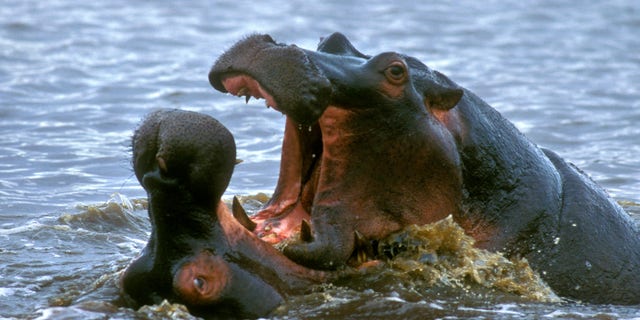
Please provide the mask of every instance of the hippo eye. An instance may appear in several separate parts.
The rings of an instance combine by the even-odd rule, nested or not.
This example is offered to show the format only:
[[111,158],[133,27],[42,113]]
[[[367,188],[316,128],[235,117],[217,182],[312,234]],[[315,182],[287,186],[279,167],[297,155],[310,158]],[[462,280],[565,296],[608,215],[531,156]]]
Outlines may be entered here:
[[205,281],[205,280],[199,277],[197,277],[193,279],[193,283],[196,288],[200,291],[204,291],[206,282]]
[[405,79],[406,74],[406,70],[404,64],[398,61],[393,63],[390,66],[385,69],[385,75],[389,81],[395,84],[401,84]]

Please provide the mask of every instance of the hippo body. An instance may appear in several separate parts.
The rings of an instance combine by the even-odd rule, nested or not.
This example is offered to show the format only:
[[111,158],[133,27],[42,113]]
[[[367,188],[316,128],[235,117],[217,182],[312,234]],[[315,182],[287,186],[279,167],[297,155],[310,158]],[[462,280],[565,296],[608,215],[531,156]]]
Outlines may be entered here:
[[462,215],[453,218],[477,241],[477,247],[503,252],[508,256],[526,257],[531,265],[559,295],[593,303],[609,303],[636,304],[640,302],[640,234],[636,225],[627,213],[584,173],[549,150],[537,147],[496,111],[474,94],[465,89],[465,95],[448,116],[458,118],[457,124],[448,126],[457,139],[463,166],[464,195]]
[[[440,218],[445,210],[477,241],[477,246],[515,257],[525,257],[559,295],[589,302],[629,304],[640,303],[640,239],[637,227],[628,215],[595,183],[583,173],[550,151],[539,148],[479,97],[412,57],[396,53],[368,56],[358,51],[343,35],[336,33],[322,40],[316,52],[277,43],[269,36],[255,35],[240,41],[220,57],[208,75],[213,88],[240,96],[264,98],[269,106],[287,115],[280,178],[271,201],[259,215],[257,233],[280,228],[282,232],[309,216],[312,231],[299,242],[286,247],[284,253],[296,262],[316,268],[333,268],[346,262],[354,247],[352,234],[363,234],[372,241],[384,236],[404,223],[423,223]],[[447,196],[459,203],[446,203]],[[425,218],[411,218],[417,213]],[[400,125],[403,131],[391,130]],[[307,127],[314,133],[303,133]],[[403,187],[404,180],[411,187]]]

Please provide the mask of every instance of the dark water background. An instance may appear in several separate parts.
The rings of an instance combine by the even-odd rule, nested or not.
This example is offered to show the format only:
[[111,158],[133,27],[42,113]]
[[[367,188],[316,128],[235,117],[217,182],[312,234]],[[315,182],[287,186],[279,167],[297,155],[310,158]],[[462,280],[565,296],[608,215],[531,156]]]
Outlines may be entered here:
[[[225,124],[235,136],[243,164],[237,167],[227,195],[271,192],[276,183],[284,118],[256,101],[245,107],[243,100],[217,93],[208,85],[207,72],[217,56],[243,36],[253,32],[270,33],[276,40],[314,49],[319,37],[338,31],[345,33],[362,52],[371,53],[394,50],[413,55],[479,95],[502,113],[535,142],[553,150],[585,170],[617,200],[625,203],[637,220],[640,194],[640,3],[636,1],[424,1],[269,1],[146,1],[0,0],[0,318],[129,318],[142,316],[100,302],[116,299],[112,278],[143,248],[149,229],[145,211],[136,200],[145,196],[132,174],[129,161],[131,132],[144,115],[155,108],[181,108],[210,114]],[[461,298],[445,294],[441,301],[407,304],[397,310],[386,306],[398,304],[397,293],[380,293],[364,290],[341,294],[346,301],[369,301],[372,305],[364,311],[350,303],[333,303],[298,309],[289,316],[305,318],[350,314],[376,318],[392,316],[472,318],[640,318],[638,307],[597,306],[572,303],[529,303],[499,295]]]

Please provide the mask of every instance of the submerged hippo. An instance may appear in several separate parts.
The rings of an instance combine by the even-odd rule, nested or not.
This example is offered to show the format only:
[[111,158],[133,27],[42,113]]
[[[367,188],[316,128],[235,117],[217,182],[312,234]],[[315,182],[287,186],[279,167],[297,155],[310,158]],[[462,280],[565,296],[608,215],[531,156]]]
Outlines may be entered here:
[[149,241],[138,258],[129,265],[121,279],[121,288],[125,295],[137,305],[158,303],[165,299],[184,304],[196,315],[227,317],[252,317],[264,315],[280,304],[286,295],[306,290],[310,285],[331,279],[332,274],[311,270],[296,264],[250,232],[235,219],[220,198],[228,185],[236,160],[234,139],[227,129],[211,117],[193,112],[174,110],[161,110],[150,114],[133,135],[133,165],[137,179],[148,193],[150,218],[152,230]]
[[[343,35],[336,33],[322,40],[316,52],[278,43],[267,35],[254,35],[241,40],[219,58],[208,75],[212,86],[220,91],[246,97],[265,98],[267,105],[287,115],[279,180],[272,199],[256,217],[258,224],[254,231],[262,237],[279,239],[289,234],[294,226],[302,225],[301,241],[285,247],[285,255],[298,262],[316,268],[333,268],[347,262],[354,249],[354,233],[373,241],[409,223],[428,223],[450,214],[477,242],[478,247],[526,258],[559,295],[595,303],[640,304],[640,237],[634,222],[605,192],[583,173],[551,151],[537,147],[496,111],[475,95],[412,57],[392,52],[369,56],[358,51]],[[309,218],[312,225],[302,223]]]

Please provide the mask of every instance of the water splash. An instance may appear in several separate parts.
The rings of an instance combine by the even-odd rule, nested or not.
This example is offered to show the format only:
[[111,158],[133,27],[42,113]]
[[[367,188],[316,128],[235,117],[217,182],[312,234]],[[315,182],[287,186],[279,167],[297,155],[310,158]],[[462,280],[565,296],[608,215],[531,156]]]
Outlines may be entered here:
[[474,247],[475,239],[465,234],[463,229],[450,217],[434,223],[422,226],[411,225],[400,231],[389,236],[378,244],[378,250],[390,258],[382,272],[389,272],[399,277],[407,278],[431,287],[446,286],[465,288],[470,288],[477,285],[514,294],[530,300],[544,302],[557,302],[561,301],[557,296],[531,267],[525,259],[508,259],[499,253],[492,252]]

